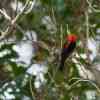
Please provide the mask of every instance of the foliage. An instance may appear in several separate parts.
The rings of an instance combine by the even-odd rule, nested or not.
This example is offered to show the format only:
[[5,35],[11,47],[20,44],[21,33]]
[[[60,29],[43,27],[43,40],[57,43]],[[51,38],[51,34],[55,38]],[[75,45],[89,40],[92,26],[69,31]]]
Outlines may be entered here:
[[[76,100],[99,100],[100,96],[99,84],[88,74],[86,70],[88,70],[91,72],[92,69],[88,66],[92,66],[93,62],[89,58],[90,51],[88,49],[86,44],[89,38],[93,37],[95,39],[98,34],[97,30],[100,29],[100,23],[99,19],[100,15],[100,5],[99,7],[100,1],[98,0],[42,0],[16,0],[16,10],[10,7],[6,8],[6,5],[4,5],[5,10],[9,9],[8,10],[7,14],[11,17],[11,21],[4,13],[1,12],[0,19],[0,29],[1,33],[0,42],[0,93],[0,99],[7,100],[6,96],[8,95],[10,96],[9,100],[15,99],[16,100],[20,99],[25,100],[22,98],[28,98],[28,100]],[[66,34],[75,33],[78,37],[77,45],[76,49],[66,62],[64,71],[62,72],[58,70],[59,62],[59,57],[62,45],[65,41]],[[35,46],[34,45],[32,51],[33,53],[29,63],[17,60],[21,54],[20,54],[12,48],[14,45],[18,45],[19,49],[24,44],[20,45],[23,41],[25,44],[28,40],[33,45],[34,42],[36,42],[36,46],[40,46],[34,50]],[[41,80],[41,86],[37,89],[35,83],[38,80],[37,71],[34,75],[34,67],[33,70],[33,74],[27,71],[32,65],[37,63],[40,64],[44,64],[48,69],[47,73],[41,69],[43,73],[43,77],[40,73],[38,74],[42,77],[43,83]],[[87,91],[94,92],[94,96],[90,95],[90,99],[87,98]],[[26,34],[27,30],[30,31],[34,31],[32,36]],[[38,37],[38,41],[34,41],[34,32],[36,32],[36,36]],[[22,50],[23,55],[22,56],[28,52],[32,52],[27,50]],[[19,3],[18,2],[24,6],[19,9],[18,7]],[[35,1],[32,10],[30,5]],[[26,5],[25,9],[21,13],[21,9]],[[4,1],[0,1],[1,4]],[[12,1],[8,3],[10,5]],[[16,15],[19,15],[17,19]],[[95,58],[94,61],[98,61]],[[11,22],[16,21],[13,23]]]

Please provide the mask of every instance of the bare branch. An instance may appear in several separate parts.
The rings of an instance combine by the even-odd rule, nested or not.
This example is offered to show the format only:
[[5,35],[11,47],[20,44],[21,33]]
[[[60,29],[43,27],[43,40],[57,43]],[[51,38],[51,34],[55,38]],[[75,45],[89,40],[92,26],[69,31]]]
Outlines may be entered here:
[[11,17],[6,13],[5,9],[1,10],[0,8],[0,12],[5,18],[6,19],[10,21],[11,21]]
[[30,1],[30,8],[26,9],[28,10],[23,13],[27,14],[30,13],[32,10],[36,2],[36,0],[32,0],[34,1]]
[[91,10],[97,13],[100,13],[100,9],[97,9],[93,7],[91,2],[88,0],[86,0]]
[[24,6],[21,11],[21,12],[18,13],[14,19],[11,19],[11,18],[7,13],[5,9],[1,10],[3,9],[0,9],[0,13],[4,16],[5,19],[9,21],[10,25],[10,27],[9,25],[5,31],[1,31],[2,36],[0,38],[1,39],[5,38],[11,31],[9,31],[13,29],[11,28],[14,27],[14,26],[19,29],[23,34],[24,32],[20,26],[16,24],[16,22],[23,13],[24,13],[28,14],[32,9],[35,3],[35,0],[33,0],[33,2],[31,4],[30,8],[25,12],[24,12],[28,5],[30,0],[27,0]]

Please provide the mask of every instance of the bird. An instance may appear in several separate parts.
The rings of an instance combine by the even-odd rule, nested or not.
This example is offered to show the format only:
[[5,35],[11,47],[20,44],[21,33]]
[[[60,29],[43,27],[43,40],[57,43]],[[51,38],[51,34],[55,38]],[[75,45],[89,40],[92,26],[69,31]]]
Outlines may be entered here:
[[60,57],[60,59],[61,57],[60,62],[59,68],[62,72],[64,68],[64,64],[66,60],[73,52],[76,47],[77,35],[75,34],[70,34],[66,36],[66,40],[63,46],[61,52]]

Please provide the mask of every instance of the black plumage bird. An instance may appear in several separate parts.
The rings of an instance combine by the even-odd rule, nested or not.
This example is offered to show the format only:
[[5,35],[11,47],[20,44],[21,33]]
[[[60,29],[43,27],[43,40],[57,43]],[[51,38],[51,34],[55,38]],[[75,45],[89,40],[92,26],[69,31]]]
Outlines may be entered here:
[[62,47],[61,57],[59,69],[62,71],[64,67],[65,60],[71,55],[74,50],[76,46],[77,36],[73,34],[71,34],[67,36],[67,42],[65,42],[63,48]]

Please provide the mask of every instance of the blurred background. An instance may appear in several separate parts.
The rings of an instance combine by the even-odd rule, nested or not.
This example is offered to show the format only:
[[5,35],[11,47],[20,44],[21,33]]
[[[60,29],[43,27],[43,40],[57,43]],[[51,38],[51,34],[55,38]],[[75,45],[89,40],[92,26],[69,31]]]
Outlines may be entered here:
[[[100,41],[100,0],[0,0],[0,100],[100,100]],[[78,38],[77,44],[76,48],[71,56],[66,60],[63,73],[58,69],[60,61],[60,56],[62,48],[68,34],[75,34]]]

